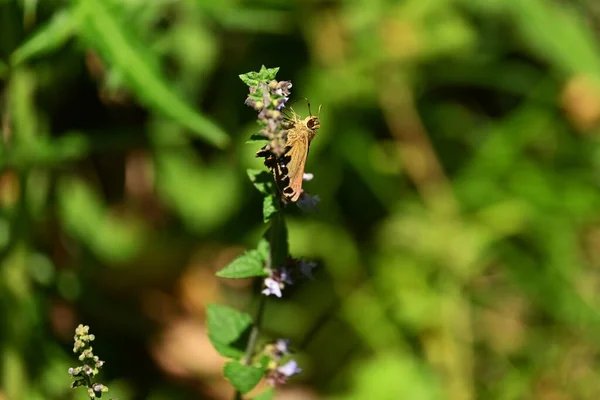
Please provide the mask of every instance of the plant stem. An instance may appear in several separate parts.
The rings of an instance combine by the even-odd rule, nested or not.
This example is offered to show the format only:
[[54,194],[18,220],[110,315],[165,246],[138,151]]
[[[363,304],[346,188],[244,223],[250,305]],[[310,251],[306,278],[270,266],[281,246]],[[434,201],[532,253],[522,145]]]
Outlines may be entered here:
[[[259,303],[256,317],[250,335],[246,348],[245,353],[243,360],[243,364],[249,365],[253,357],[256,345],[260,332],[263,317],[266,303],[267,296],[261,295],[259,299]],[[242,396],[241,392],[237,391],[235,393],[234,400],[241,400]]]
[[246,349],[244,359],[244,364],[250,364],[259,335],[265,308],[267,296],[261,295],[257,312],[256,321],[253,326]]
[[[256,316],[246,348],[242,363],[250,366],[260,332],[266,303],[267,296],[261,294],[259,298],[259,302]],[[281,226],[283,215],[281,211],[273,216],[271,223],[269,235],[270,253],[265,266],[268,269],[273,268],[273,264],[277,262],[277,255],[279,250],[281,235],[277,230]],[[242,393],[236,390],[234,397],[234,400],[242,400]]]

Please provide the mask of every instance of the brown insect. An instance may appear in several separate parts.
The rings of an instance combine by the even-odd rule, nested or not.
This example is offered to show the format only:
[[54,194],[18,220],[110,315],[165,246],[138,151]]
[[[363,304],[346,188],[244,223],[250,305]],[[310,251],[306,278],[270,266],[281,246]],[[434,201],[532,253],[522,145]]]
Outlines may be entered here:
[[311,142],[320,127],[320,121],[318,116],[310,116],[303,119],[290,108],[293,115],[284,122],[286,140],[283,154],[278,157],[270,151],[267,144],[257,152],[256,156],[265,158],[264,164],[271,170],[275,181],[284,198],[292,202],[296,202],[302,193],[302,185],[305,166]]

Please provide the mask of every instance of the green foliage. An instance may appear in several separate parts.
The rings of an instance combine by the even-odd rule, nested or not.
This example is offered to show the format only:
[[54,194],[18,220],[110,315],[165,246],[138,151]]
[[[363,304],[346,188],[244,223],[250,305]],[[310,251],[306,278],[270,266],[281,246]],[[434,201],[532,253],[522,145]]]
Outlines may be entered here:
[[246,346],[240,340],[250,327],[252,323],[252,319],[249,315],[226,306],[215,304],[210,304],[207,309],[207,325],[210,341],[220,354],[226,357],[239,358],[245,353],[240,346]]
[[[116,398],[177,399],[227,397],[222,371],[240,391],[248,390],[268,368],[258,359],[245,360],[248,341],[263,296],[258,297],[267,269],[285,264],[290,256],[319,260],[313,281],[286,286],[283,300],[268,297],[256,348],[277,338],[290,338],[303,373],[293,382],[316,397],[337,399],[380,398],[473,399],[568,398],[588,400],[600,398],[598,358],[600,257],[600,140],[600,7],[592,0],[429,0],[336,1],[321,7],[312,2],[159,0],[0,1],[0,353],[0,399],[74,400],[66,372],[72,354],[63,346],[78,322],[92,323],[101,341]],[[304,214],[294,205],[282,205],[271,175],[254,153],[266,143],[256,110],[244,104],[248,86],[278,78],[293,80],[289,105],[302,117],[309,115],[303,97],[310,99],[313,114],[321,104],[321,128],[312,143],[305,170],[315,175],[303,188],[321,198],[317,213]],[[260,87],[249,100],[263,101]]]
[[253,400],[271,400],[274,396],[274,389],[272,388],[268,388],[270,389],[267,389],[260,394],[254,397]]
[[39,29],[22,45],[11,54],[11,64],[15,66],[30,60],[36,57],[41,57],[48,53],[55,51],[65,44],[74,34],[77,30],[79,21],[69,10],[61,10],[52,16],[51,20]]
[[266,257],[257,250],[250,250],[237,258],[217,273],[217,276],[224,278],[246,278],[260,276],[267,276],[264,268]]
[[135,37],[133,33],[129,32],[126,24],[120,23],[124,18],[121,11],[117,5],[97,0],[78,0],[75,11],[81,19],[80,24],[82,38],[99,51],[106,60],[120,73],[142,101],[186,127],[203,139],[210,143],[223,148],[228,144],[229,138],[221,129],[198,111],[193,109],[173,91],[157,69],[157,62],[154,58]]
[[251,181],[255,187],[263,196],[263,219],[265,223],[269,222],[271,219],[281,208],[280,204],[281,202],[277,194],[277,188],[270,173],[264,170],[258,170],[248,169],[247,173]]
[[262,378],[265,372],[265,369],[244,365],[237,361],[230,361],[225,364],[224,373],[225,378],[230,381],[235,388],[242,393],[246,393],[253,389],[259,382]]
[[261,68],[258,72],[254,71],[239,75],[240,79],[249,87],[253,86],[257,86],[261,82],[268,82],[274,80],[280,68],[266,68],[263,64]]
[[[67,231],[87,245],[100,257],[105,257],[108,262],[122,262],[130,259],[138,253],[144,240],[144,232],[138,221],[132,220],[126,222],[109,216],[96,192],[95,194],[82,180],[62,180],[58,187],[58,197],[60,217]],[[80,218],[83,214],[87,218]]]

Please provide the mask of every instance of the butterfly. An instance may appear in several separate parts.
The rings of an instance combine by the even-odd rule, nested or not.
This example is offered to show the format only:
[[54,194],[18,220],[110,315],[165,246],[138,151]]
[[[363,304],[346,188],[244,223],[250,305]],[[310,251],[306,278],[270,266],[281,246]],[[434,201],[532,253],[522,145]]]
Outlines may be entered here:
[[302,193],[302,185],[305,166],[311,142],[316,135],[317,131],[320,127],[320,120],[318,116],[309,116],[303,119],[291,109],[292,116],[285,121],[283,125],[285,130],[284,134],[286,138],[285,147],[282,155],[277,156],[270,150],[269,145],[266,145],[257,152],[256,156],[265,158],[264,165],[269,168],[280,191],[285,199],[292,202],[296,202]]

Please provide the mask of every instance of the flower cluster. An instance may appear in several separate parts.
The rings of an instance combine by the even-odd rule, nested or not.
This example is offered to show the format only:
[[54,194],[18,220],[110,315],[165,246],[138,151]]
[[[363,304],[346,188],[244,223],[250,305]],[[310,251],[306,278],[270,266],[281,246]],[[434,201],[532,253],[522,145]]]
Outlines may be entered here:
[[278,339],[276,342],[265,346],[264,353],[266,355],[271,359],[268,366],[268,371],[266,377],[268,383],[273,386],[280,385],[286,383],[289,378],[294,375],[302,372],[302,369],[298,367],[298,363],[294,359],[287,361],[284,365],[282,362],[283,357],[291,353],[289,347],[290,342],[289,339]]
[[268,82],[261,82],[249,87],[249,94],[245,102],[245,104],[259,111],[258,120],[262,127],[260,134],[270,140],[269,146],[269,150],[277,156],[283,154],[285,146],[285,139],[282,127],[285,118],[281,110],[284,108],[289,98],[292,85],[291,81],[278,81],[273,79]]
[[315,262],[308,262],[303,259],[294,259],[290,257],[285,265],[272,269],[267,269],[268,275],[264,281],[265,288],[262,290],[262,294],[268,296],[272,294],[279,298],[282,297],[282,290],[288,285],[293,285],[294,282],[293,275],[298,275],[307,277],[313,280],[312,271],[317,265]]
[[88,395],[90,399],[101,398],[103,393],[108,392],[108,387],[100,383],[93,382],[93,379],[99,372],[104,363],[99,357],[94,355],[91,342],[95,340],[95,336],[89,333],[89,326],[85,326],[80,324],[75,331],[73,353],[79,353],[78,358],[81,364],[76,367],[71,367],[68,371],[71,376],[75,378],[71,385],[72,389],[83,385],[88,388]]

